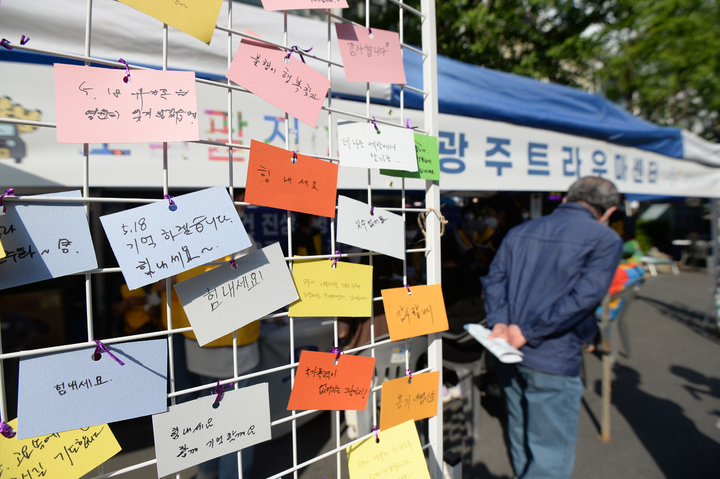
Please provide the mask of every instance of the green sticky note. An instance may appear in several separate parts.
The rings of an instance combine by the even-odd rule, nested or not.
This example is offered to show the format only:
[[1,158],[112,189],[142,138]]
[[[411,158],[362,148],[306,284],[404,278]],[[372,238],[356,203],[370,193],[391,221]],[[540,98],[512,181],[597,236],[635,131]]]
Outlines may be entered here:
[[418,166],[418,172],[412,172],[380,169],[380,173],[389,176],[411,178],[415,178],[438,181],[440,180],[440,175],[439,154],[437,137],[419,134],[415,133],[414,137]]

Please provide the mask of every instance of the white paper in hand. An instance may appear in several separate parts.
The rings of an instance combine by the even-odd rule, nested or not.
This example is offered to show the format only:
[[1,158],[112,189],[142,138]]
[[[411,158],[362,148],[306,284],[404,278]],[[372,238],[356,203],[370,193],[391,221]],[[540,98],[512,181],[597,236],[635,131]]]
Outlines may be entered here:
[[517,349],[513,347],[502,338],[494,338],[490,339],[487,337],[491,334],[490,330],[479,324],[466,324],[464,327],[474,338],[490,352],[498,358],[502,363],[517,363],[523,361],[523,353]]

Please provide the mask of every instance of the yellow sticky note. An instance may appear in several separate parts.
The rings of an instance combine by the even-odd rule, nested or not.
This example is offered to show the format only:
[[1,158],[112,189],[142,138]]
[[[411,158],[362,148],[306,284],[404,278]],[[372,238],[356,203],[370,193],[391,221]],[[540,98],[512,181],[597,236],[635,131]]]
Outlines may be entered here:
[[293,266],[293,279],[300,299],[289,306],[289,315],[299,317],[332,317],[336,316],[357,317],[371,317],[372,293],[372,266],[343,262],[338,262],[334,269],[331,261],[326,260],[309,260],[307,261],[296,261]]
[[6,253],[4,249],[1,240],[0,243],[0,259],[5,257],[6,255]]
[[[0,477],[17,478],[32,478],[41,477],[57,479],[78,479],[122,450],[108,425],[104,424],[91,427],[20,440],[0,437]],[[17,426],[17,419],[8,423],[14,430]]]
[[389,429],[379,431],[379,443],[374,436],[366,440],[346,448],[350,479],[379,479],[388,478],[395,479],[403,477],[417,479],[431,478],[428,470],[414,421],[410,420]]
[[122,3],[153,17],[206,43],[210,44],[221,6],[223,0],[175,0],[171,1],[145,0],[118,0]]

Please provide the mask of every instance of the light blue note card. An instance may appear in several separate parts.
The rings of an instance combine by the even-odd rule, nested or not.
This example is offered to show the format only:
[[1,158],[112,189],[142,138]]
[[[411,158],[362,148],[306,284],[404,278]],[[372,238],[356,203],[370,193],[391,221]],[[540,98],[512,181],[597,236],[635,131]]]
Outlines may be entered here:
[[122,366],[105,351],[98,361],[93,360],[94,347],[71,351],[21,358],[19,364],[18,409],[18,439],[23,439],[165,412],[167,408],[167,339],[106,345],[110,352],[122,362]]
[[[97,268],[97,262],[85,212],[83,202],[61,202],[25,203],[4,201],[8,212],[0,217],[0,239],[7,255],[0,260],[0,290],[16,286],[81,272]],[[81,198],[81,191],[70,191],[44,195],[50,197],[58,197]]]
[[221,185],[173,198],[174,205],[170,205],[167,200],[100,217],[103,227],[128,286],[132,290],[218,259],[249,247],[251,243],[228,192]]

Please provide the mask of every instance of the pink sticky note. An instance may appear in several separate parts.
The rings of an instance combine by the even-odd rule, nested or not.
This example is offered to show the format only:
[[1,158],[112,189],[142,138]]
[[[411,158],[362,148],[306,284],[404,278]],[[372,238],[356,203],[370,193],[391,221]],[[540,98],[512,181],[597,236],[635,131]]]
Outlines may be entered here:
[[346,0],[262,0],[263,7],[267,11],[283,10],[306,9],[319,9],[342,8],[347,8],[348,4]]
[[194,72],[131,70],[131,81],[126,84],[123,80],[125,70],[54,64],[55,82],[57,136],[58,143],[129,143],[190,141],[199,139],[199,126]]
[[[286,63],[286,52],[264,43],[243,38],[238,47],[226,77],[310,126],[315,127],[330,81],[297,58],[298,53],[293,53]],[[245,35],[259,36],[247,29]]]
[[347,82],[383,82],[399,84],[406,84],[406,79],[398,33],[377,29],[372,29],[372,33],[366,28],[344,23],[336,23],[336,31]]

